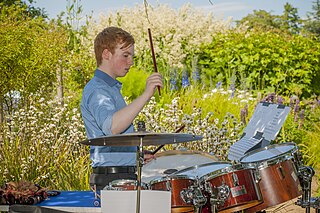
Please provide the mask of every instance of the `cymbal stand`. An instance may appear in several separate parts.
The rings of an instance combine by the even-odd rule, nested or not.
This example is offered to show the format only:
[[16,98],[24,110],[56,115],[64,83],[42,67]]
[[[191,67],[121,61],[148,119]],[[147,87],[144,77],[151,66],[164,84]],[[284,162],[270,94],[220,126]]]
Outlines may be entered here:
[[302,189],[303,192],[302,197],[297,200],[296,205],[298,205],[306,209],[306,213],[310,213],[310,207],[312,206],[316,208],[317,210],[319,207],[319,205],[317,206],[314,204],[319,204],[319,201],[316,200],[318,199],[312,199],[311,201],[311,186],[312,178],[315,173],[313,168],[309,166],[302,166],[298,168],[298,174]]
[[144,161],[143,152],[143,137],[141,137],[140,140],[140,146],[137,147],[137,160],[136,158],[137,164],[137,173],[138,171],[137,178],[137,198],[136,209],[136,213],[140,213],[140,209],[141,193],[141,180],[142,166]]
[[[137,169],[138,174],[137,175],[137,192],[136,209],[136,213],[140,213],[141,195],[141,180],[142,168],[144,160],[143,151],[143,136],[141,136],[140,139],[140,143],[137,149],[136,159]],[[145,124],[143,121],[139,121],[138,124],[138,131],[146,131]]]

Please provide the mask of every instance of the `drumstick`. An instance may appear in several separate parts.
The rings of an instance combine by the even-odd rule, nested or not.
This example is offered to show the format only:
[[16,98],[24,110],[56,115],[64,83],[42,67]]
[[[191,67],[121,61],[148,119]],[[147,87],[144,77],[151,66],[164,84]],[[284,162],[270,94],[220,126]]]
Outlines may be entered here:
[[[154,66],[154,71],[157,72],[158,72],[156,61],[154,50],[152,39],[151,32],[150,28],[148,28],[148,32],[149,36],[150,44],[152,55],[153,62]],[[159,97],[160,95],[161,97],[160,86],[156,87],[158,88]]]
[[[157,152],[162,148],[163,148],[164,144],[162,145],[161,145],[155,150],[151,153],[153,155]],[[180,131],[184,129],[185,125],[184,124],[178,129],[177,129],[175,133],[179,133]]]

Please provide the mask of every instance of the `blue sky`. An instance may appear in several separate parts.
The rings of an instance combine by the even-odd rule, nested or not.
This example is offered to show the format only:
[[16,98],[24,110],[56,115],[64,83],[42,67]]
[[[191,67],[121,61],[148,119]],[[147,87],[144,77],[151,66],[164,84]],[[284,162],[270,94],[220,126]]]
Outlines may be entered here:
[[[211,11],[215,15],[219,17],[226,18],[232,16],[234,20],[238,20],[250,13],[253,13],[253,10],[265,10],[272,13],[274,15],[283,13],[283,9],[286,2],[290,3],[293,7],[298,8],[298,13],[301,18],[306,18],[306,12],[312,11],[313,0],[210,0],[214,4],[212,5],[209,0],[148,0],[149,4],[154,6],[158,3],[162,4],[166,4],[173,8],[179,8],[185,4],[189,3],[195,7],[203,9],[205,11]],[[79,0],[82,6],[85,14],[90,14],[93,12],[97,17],[101,12],[106,14],[110,11],[115,11],[124,7],[132,7],[138,4],[143,4],[143,0]],[[55,18],[57,14],[65,10],[67,4],[67,0],[36,0],[34,6],[44,8],[47,12],[50,18]]]

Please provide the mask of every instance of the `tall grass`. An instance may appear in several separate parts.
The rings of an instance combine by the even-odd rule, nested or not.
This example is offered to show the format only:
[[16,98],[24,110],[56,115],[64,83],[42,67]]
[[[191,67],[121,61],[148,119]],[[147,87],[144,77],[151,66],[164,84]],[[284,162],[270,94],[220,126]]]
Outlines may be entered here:
[[88,177],[90,173],[90,163],[89,159],[88,148],[78,143],[86,138],[82,121],[79,111],[76,109],[68,110],[66,106],[61,106],[55,101],[46,101],[41,98],[35,98],[31,102],[30,106],[18,110],[11,116],[7,116],[7,121],[4,125],[4,139],[0,144],[0,173],[3,174],[0,178],[0,182],[16,181],[21,180],[29,180],[47,187],[52,188],[68,190],[88,188]]

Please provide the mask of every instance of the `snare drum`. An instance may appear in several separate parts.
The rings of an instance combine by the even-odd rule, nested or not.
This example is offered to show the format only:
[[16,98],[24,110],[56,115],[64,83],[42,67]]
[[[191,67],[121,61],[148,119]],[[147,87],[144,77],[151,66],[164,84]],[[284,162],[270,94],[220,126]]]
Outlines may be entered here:
[[248,153],[240,159],[240,162],[244,164],[255,164],[259,172],[260,179],[259,182],[259,187],[261,191],[263,199],[263,203],[248,209],[244,212],[256,212],[276,205],[282,203],[300,196],[302,192],[297,172],[297,168],[295,156],[296,156],[298,149],[295,143],[283,143],[281,144],[276,144],[265,147],[260,149],[254,150]]
[[[118,179],[120,180],[115,180],[109,183],[104,189],[109,190],[125,191],[128,190],[137,190],[137,180],[132,180],[122,179]],[[147,184],[143,182],[141,184],[141,189],[143,190],[148,189]]]
[[172,212],[192,212],[194,208],[192,203],[188,203],[182,198],[181,193],[182,192],[187,189],[191,187],[195,182],[196,181],[192,178],[184,175],[172,175],[174,176],[170,176],[157,178],[151,181],[150,182],[149,186],[151,190],[171,191],[171,206]]
[[233,212],[242,210],[259,204],[262,200],[260,191],[256,182],[255,175],[256,169],[253,167],[245,166],[240,164],[234,165],[228,162],[213,162],[188,168],[180,171],[174,174],[186,175],[190,177],[199,177],[200,184],[202,185],[203,193],[208,197],[208,201],[206,205],[202,207],[202,213],[212,213],[211,207],[214,205],[219,212]]
[[210,154],[199,151],[191,150],[169,150],[171,151],[160,152],[155,154],[156,159],[148,163],[142,167],[142,173],[141,177],[143,182],[147,183],[152,180],[157,178],[164,177],[173,173],[180,170],[197,165],[202,164],[218,161],[217,157]]

